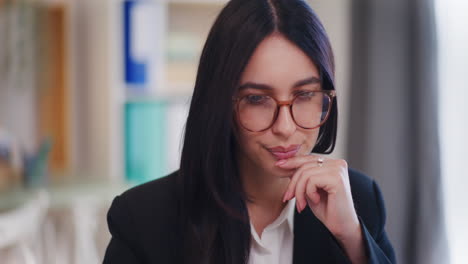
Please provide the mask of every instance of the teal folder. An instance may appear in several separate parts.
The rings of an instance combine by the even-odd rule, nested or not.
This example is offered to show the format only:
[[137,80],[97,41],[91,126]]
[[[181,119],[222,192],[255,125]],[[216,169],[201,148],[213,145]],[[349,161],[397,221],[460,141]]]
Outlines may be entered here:
[[149,101],[147,102],[128,102],[125,106],[125,168],[127,180],[133,183],[140,184],[163,176],[166,172],[167,159],[166,150],[166,135],[165,131],[166,117],[166,103],[160,102]]

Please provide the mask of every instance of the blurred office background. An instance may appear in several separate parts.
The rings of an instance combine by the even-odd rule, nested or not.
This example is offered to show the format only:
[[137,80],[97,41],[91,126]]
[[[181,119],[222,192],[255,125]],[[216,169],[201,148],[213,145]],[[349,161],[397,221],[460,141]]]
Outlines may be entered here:
[[[0,0],[0,263],[100,263],[109,239],[105,216],[113,197],[130,187],[162,176],[178,168],[184,124],[196,74],[198,59],[209,29],[226,0]],[[468,24],[466,17],[468,2],[461,0],[308,0],[327,28],[335,52],[337,84],[340,114],[338,145],[332,157],[348,159],[350,165],[367,173],[381,185],[387,208],[387,230],[395,248],[399,263],[448,263],[457,264],[468,263],[468,253],[465,249],[468,235],[468,210],[463,201],[467,200],[468,172],[465,159],[468,155],[468,90],[464,79],[468,74]]]

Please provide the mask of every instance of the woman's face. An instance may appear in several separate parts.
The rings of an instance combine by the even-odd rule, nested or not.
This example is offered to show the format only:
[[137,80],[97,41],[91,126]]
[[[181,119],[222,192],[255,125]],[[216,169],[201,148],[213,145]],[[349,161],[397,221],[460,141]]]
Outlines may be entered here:
[[[255,50],[241,76],[238,97],[253,95],[255,100],[256,95],[267,95],[279,101],[291,101],[295,95],[303,91],[320,90],[320,86],[318,69],[305,53],[291,42],[279,34],[273,34],[263,40]],[[283,105],[280,109],[276,120],[270,128],[261,132],[253,132],[246,129],[237,122],[239,143],[238,157],[241,168],[254,173],[266,173],[273,176],[285,177],[291,175],[293,171],[286,171],[274,165],[279,160],[293,156],[308,155],[313,148],[318,136],[319,128],[311,129],[304,129],[296,125],[291,115],[289,107]]]

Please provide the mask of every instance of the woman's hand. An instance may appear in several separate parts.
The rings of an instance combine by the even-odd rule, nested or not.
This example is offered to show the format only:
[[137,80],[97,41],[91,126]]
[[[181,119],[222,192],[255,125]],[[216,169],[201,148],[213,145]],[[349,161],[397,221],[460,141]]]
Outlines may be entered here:
[[306,156],[300,156],[278,161],[276,165],[284,169],[297,169],[292,177],[286,192],[284,196],[283,201],[289,200],[296,196],[296,207],[300,213],[308,205],[318,219],[324,224],[340,243],[353,263],[365,263],[365,254],[361,228],[354,206],[349,182],[348,169],[346,161],[338,159],[326,159],[316,155],[310,155]]

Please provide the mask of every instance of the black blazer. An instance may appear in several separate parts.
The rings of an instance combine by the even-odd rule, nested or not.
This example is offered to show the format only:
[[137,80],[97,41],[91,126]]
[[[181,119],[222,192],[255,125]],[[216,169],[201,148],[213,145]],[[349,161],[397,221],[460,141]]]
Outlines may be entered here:
[[[104,263],[173,263],[178,253],[178,246],[174,237],[177,214],[175,188],[175,173],[133,188],[116,197],[113,202],[107,216],[109,229],[112,237],[105,254]],[[384,229],[385,221],[385,210],[382,195],[376,183],[365,175],[353,170],[349,170],[350,183],[355,207],[361,224],[368,259],[368,263],[382,264],[395,263],[395,254]],[[350,263],[334,237],[324,225],[315,216],[307,206],[301,214],[295,211],[294,224],[293,264],[330,263]]]

